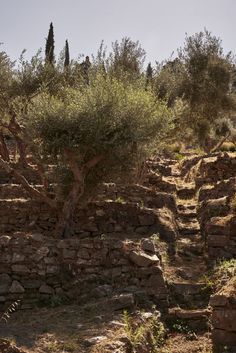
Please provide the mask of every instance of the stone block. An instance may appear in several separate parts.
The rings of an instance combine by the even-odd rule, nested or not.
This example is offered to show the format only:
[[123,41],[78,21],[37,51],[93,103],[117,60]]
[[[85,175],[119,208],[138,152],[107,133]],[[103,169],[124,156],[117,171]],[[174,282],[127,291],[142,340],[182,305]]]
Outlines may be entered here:
[[20,294],[25,292],[25,289],[23,287],[18,281],[14,280],[12,283],[12,284],[9,290],[10,293],[18,293]]
[[12,281],[9,275],[5,274],[0,274],[0,295],[5,294],[9,291],[10,285]]
[[147,238],[145,238],[141,240],[141,249],[146,252],[148,252],[154,254],[156,252],[155,245],[153,241]]
[[229,239],[227,235],[208,235],[207,240],[208,246],[215,247],[223,247],[227,245],[229,241]]
[[12,265],[11,267],[13,272],[18,273],[23,273],[25,274],[30,272],[30,270],[27,266],[23,265]]
[[153,265],[158,265],[160,262],[159,258],[155,255],[149,255],[145,253],[142,251],[139,252],[133,251],[132,250],[129,256],[131,261],[136,265],[140,267],[147,267]]
[[42,284],[39,289],[39,292],[43,294],[52,294],[54,293],[54,289],[51,287],[45,284]]
[[12,263],[23,262],[25,259],[25,255],[17,253],[13,253],[12,262]]
[[234,310],[230,308],[229,309],[225,308],[221,308],[219,309],[215,309],[212,314],[212,323],[214,328],[217,329],[221,329],[227,331],[235,331],[236,334],[236,310]]
[[216,346],[214,347],[219,348],[219,346],[236,346],[236,332],[230,332],[220,329],[213,329],[212,332],[212,336],[213,346]]

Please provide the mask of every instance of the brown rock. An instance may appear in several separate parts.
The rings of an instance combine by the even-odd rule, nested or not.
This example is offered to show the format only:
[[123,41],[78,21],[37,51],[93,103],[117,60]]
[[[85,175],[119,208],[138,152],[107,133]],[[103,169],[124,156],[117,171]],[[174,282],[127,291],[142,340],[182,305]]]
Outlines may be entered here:
[[138,252],[134,251],[131,251],[130,256],[131,261],[135,264],[140,267],[147,267],[153,265],[159,264],[160,262],[159,258],[155,255],[149,255],[145,253],[142,251]]
[[154,242],[152,240],[145,238],[141,240],[141,249],[146,252],[148,252],[154,254],[155,254],[156,251]]
[[18,273],[29,273],[30,271],[28,267],[24,265],[12,265],[12,271]]
[[10,293],[24,293],[25,291],[25,289],[23,287],[18,281],[14,280],[12,283],[12,284],[9,290]]
[[0,245],[5,246],[7,246],[9,243],[11,238],[9,237],[10,236],[4,235],[0,237]]
[[229,309],[223,308],[225,309],[216,309],[213,311],[212,318],[212,323],[215,329],[221,329],[227,331],[234,331],[236,334],[236,310],[234,310],[230,308]]
[[213,329],[212,333],[212,337],[213,345],[217,348],[219,348],[219,346],[228,346],[229,349],[229,346],[236,346],[236,332],[229,332],[224,330],[218,329]]
[[0,274],[0,295],[7,293],[9,289],[10,285],[12,281],[9,275],[5,274]]
[[39,292],[43,294],[53,294],[54,292],[53,288],[45,284],[44,284],[39,288]]

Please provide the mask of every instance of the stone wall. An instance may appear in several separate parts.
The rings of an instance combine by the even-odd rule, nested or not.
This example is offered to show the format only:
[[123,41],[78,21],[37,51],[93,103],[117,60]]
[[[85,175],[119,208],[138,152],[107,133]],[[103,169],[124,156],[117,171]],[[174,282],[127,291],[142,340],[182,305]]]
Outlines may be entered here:
[[235,216],[231,212],[230,204],[232,196],[235,194],[236,188],[236,178],[231,178],[229,179],[220,181],[212,185],[208,184],[201,187],[199,191],[198,198],[199,203],[198,210],[198,217],[202,236],[204,237],[208,248],[209,259],[214,260],[218,258],[232,258],[236,256],[236,229]]
[[[141,235],[146,234],[159,233],[163,239],[174,242],[178,233],[178,229],[173,212],[165,207],[156,210],[150,209],[134,203],[127,203],[110,201],[92,202],[83,209],[78,210],[75,219],[75,228],[74,226],[75,235],[82,237],[96,236],[103,233],[116,233],[127,232],[130,234],[137,234]],[[28,231],[32,230],[42,232],[46,235],[52,235],[57,219],[55,214],[44,204],[28,199],[0,200],[0,217],[1,221],[0,228],[0,232],[9,233],[16,231]]]
[[149,187],[142,186],[137,184],[124,186],[111,183],[105,183],[99,187],[98,193],[96,196],[96,200],[104,200],[109,199],[113,201],[119,200],[131,203],[136,203],[142,206],[149,208],[159,208],[166,207],[170,209],[173,213],[177,214],[177,208],[176,201],[174,195],[170,194],[166,192],[161,192]]
[[227,196],[230,198],[236,193],[236,177],[235,177],[225,180],[221,180],[216,183],[203,185],[199,190],[198,195],[198,202],[200,202],[211,199],[218,199]]
[[197,175],[207,183],[218,182],[216,181],[232,178],[230,177],[235,177],[236,173],[236,154],[234,153],[223,153],[219,154],[215,155],[217,156],[202,159],[200,164],[199,165]]
[[160,257],[155,245],[151,240],[147,239],[137,242],[98,237],[94,238],[57,240],[52,238],[48,238],[39,233],[22,233],[18,232],[10,236],[4,235],[0,237],[0,308],[4,308],[15,300],[21,299],[24,308],[39,300],[49,300],[56,297],[71,298],[80,301],[87,301],[89,297],[95,298],[108,297],[125,293],[132,293],[138,302],[146,301],[150,299],[160,308],[167,307],[167,289],[161,266]]
[[208,253],[210,259],[230,259],[236,257],[236,215],[230,214],[224,217],[212,217],[206,226],[207,237]]
[[211,321],[213,326],[212,334],[212,338],[214,347],[214,352],[220,353],[224,352],[229,353],[236,353],[236,277],[233,277],[230,282],[217,293],[211,297],[210,304],[213,308],[212,317]]

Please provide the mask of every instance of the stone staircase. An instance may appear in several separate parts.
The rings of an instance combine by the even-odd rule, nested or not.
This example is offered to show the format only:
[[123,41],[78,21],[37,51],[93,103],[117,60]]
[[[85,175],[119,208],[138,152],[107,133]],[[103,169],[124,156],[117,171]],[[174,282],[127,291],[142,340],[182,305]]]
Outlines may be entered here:
[[170,183],[174,185],[176,190],[177,216],[177,220],[179,228],[179,236],[176,242],[176,253],[174,257],[169,259],[169,263],[165,266],[165,271],[169,289],[169,304],[170,304],[167,321],[176,322],[185,324],[191,329],[195,331],[204,331],[208,327],[210,312],[208,308],[210,293],[202,279],[207,270],[207,266],[205,256],[205,245],[200,233],[200,226],[197,217],[197,210],[196,187],[195,183],[189,183],[185,182],[178,164],[169,163],[171,172],[169,176],[164,178]]

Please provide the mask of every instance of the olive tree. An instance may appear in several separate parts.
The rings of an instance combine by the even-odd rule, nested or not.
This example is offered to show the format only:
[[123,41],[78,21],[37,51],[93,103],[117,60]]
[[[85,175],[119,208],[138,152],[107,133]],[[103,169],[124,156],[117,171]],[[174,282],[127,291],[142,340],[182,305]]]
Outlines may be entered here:
[[[224,55],[220,39],[214,36],[206,30],[186,38],[184,47],[179,52],[179,58],[183,65],[184,69],[184,75],[181,89],[184,99],[187,104],[184,116],[185,118],[182,122],[191,127],[201,146],[208,152],[213,147],[211,137],[217,137],[216,132],[224,132],[224,139],[229,128],[225,129],[225,121],[228,120],[230,126],[230,112],[235,109],[235,98],[231,90],[231,86],[233,74],[233,59],[231,53]],[[221,123],[222,128],[218,128]]]
[[[41,191],[35,189],[9,162],[0,158],[0,165],[13,174],[27,190],[31,196],[45,202],[58,213],[58,222],[56,232],[57,236],[68,237],[73,231],[73,217],[76,209],[85,195],[89,184],[95,185],[99,181],[110,179],[115,180],[119,177],[132,173],[140,162],[144,158],[152,151],[152,147],[159,143],[171,124],[171,113],[164,103],[158,102],[153,94],[138,83],[122,82],[108,75],[98,74],[90,79],[90,86],[86,85],[79,89],[73,88],[63,88],[55,97],[46,92],[41,93],[32,98],[27,110],[18,115],[17,119],[21,122],[20,138],[27,143],[27,152],[36,159],[45,189]],[[56,191],[54,196],[49,195],[47,188],[48,184],[42,163],[46,164],[48,159],[57,166],[64,168],[69,173],[70,179],[66,194],[62,200],[61,193]]]

